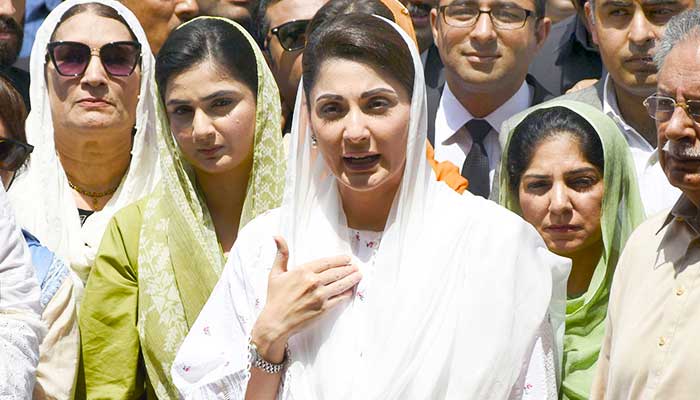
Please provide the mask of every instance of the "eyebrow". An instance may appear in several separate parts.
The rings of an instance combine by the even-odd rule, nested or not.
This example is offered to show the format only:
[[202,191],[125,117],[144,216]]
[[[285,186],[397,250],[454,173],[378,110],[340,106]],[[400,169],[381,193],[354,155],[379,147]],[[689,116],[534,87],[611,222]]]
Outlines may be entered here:
[[[584,167],[574,170],[565,172],[565,176],[577,175],[590,172],[596,173],[598,172],[595,168],[591,167]],[[551,179],[551,175],[535,174],[524,174],[522,179],[528,178],[533,179]]]
[[676,5],[680,4],[680,2],[676,0],[643,0],[642,3],[644,5]]
[[551,175],[532,174],[527,174],[523,175],[522,179],[528,178],[535,179],[551,179]]
[[[200,99],[202,101],[208,101],[212,99],[220,97],[227,96],[235,95],[236,93],[235,91],[227,90],[219,90],[208,95]],[[166,106],[167,105],[178,105],[189,104],[190,101],[179,99],[172,99],[167,102]]]
[[370,90],[361,94],[360,98],[366,98],[371,97],[378,94],[383,93],[394,95],[396,94],[395,91],[387,88],[375,88],[377,89]]
[[325,94],[321,95],[316,98],[316,102],[320,101],[321,100],[342,100],[342,96],[334,94],[332,94],[328,93],[330,94]]
[[630,1],[616,0],[612,0],[610,1],[605,1],[600,5],[603,7],[628,7],[632,6],[632,2]]
[[598,173],[598,172],[595,168],[591,167],[584,167],[582,168],[577,169],[570,171],[568,171],[564,174],[568,176],[573,175],[577,175],[585,173],[593,172],[594,173]]
[[[523,8],[523,7],[513,2],[509,1],[497,1],[488,5],[489,8],[498,7],[512,7]],[[448,5],[472,5],[479,6],[478,1],[472,0],[457,0]]]

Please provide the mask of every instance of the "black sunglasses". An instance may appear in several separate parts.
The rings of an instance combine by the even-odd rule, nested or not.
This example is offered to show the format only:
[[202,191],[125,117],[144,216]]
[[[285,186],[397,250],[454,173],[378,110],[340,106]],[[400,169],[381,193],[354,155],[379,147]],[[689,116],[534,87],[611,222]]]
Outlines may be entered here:
[[105,70],[110,76],[123,77],[131,75],[141,58],[141,44],[134,41],[121,41],[108,43],[96,50],[83,43],[67,41],[50,42],[47,47],[47,56],[51,61],[59,75],[75,77],[83,75],[87,68],[93,55],[98,55]]
[[310,20],[296,20],[285,23],[271,29],[271,33],[277,37],[283,49],[289,52],[300,50],[305,48],[306,42],[306,31]]
[[11,171],[16,171],[22,166],[34,148],[33,146],[16,140],[0,138],[0,170]]

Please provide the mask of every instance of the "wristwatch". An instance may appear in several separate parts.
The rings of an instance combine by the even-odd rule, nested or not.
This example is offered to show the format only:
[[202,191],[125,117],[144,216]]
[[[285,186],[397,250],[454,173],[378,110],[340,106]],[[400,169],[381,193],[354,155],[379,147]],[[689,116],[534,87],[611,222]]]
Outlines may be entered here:
[[250,339],[248,346],[249,354],[249,361],[251,366],[260,369],[269,374],[278,374],[286,364],[288,359],[288,348],[285,347],[285,353],[284,358],[281,363],[278,364],[272,363],[264,359],[258,352],[256,344]]

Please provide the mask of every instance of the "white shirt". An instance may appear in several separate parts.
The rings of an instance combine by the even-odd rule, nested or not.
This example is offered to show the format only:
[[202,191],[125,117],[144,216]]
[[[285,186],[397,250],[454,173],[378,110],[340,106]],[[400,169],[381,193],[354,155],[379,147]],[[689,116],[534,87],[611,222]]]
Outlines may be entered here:
[[623,134],[629,146],[635,166],[641,197],[647,216],[651,216],[672,207],[680,196],[681,191],[670,184],[659,162],[657,150],[638,132],[624,121],[619,110],[613,85],[608,74],[605,79],[603,98],[603,112],[614,120]]
[[[435,159],[439,161],[450,161],[461,169],[473,143],[471,136],[465,131],[459,129],[469,121],[475,118],[459,101],[451,91],[448,83],[444,87],[436,115],[435,128]],[[514,95],[492,113],[483,118],[491,125],[492,129],[485,138],[483,143],[486,150],[489,162],[489,178],[492,186],[495,171],[500,162],[502,150],[498,138],[502,122],[529,107],[532,96],[532,89],[524,81],[522,85]]]

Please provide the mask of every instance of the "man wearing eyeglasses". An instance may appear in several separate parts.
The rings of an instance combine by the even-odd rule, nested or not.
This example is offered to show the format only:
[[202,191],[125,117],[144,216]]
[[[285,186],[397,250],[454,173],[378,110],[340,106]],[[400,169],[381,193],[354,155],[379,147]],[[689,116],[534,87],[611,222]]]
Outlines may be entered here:
[[437,90],[428,90],[429,126],[428,136],[435,149],[435,160],[448,161],[462,167],[462,175],[469,180],[469,189],[472,193],[488,198],[496,167],[500,161],[501,149],[498,139],[501,122],[530,106],[540,103],[550,94],[527,73],[528,67],[545,40],[550,28],[550,20],[544,16],[546,0],[441,0],[437,9],[431,11],[431,21],[434,40],[445,68],[446,86]]
[[259,38],[267,60],[279,88],[282,102],[282,111],[285,126],[291,123],[291,114],[294,107],[298,85],[300,81],[302,72],[301,58],[306,42],[306,29],[309,22],[320,8],[325,4],[327,0],[261,0],[258,17]]
[[23,37],[22,23],[25,3],[24,0],[0,0],[0,75],[9,80],[16,86],[21,93],[27,107],[29,109],[29,85],[30,79],[28,73],[13,66],[19,54],[21,48]]
[[678,198],[680,191],[669,184],[658,162],[656,131],[654,120],[650,118],[643,104],[644,99],[656,91],[657,68],[652,59],[659,48],[657,44],[670,18],[694,6],[695,0],[589,0],[585,6],[593,41],[598,45],[603,65],[608,73],[594,86],[560,97],[587,103],[601,110],[615,121],[628,142],[634,161],[642,199],[647,216],[651,216],[672,206]]
[[648,112],[655,120],[659,149],[659,160],[669,182],[681,190],[683,194],[672,209],[651,218],[638,227],[628,240],[619,260],[611,290],[604,337],[590,399],[655,399],[696,400],[700,391],[698,372],[700,365],[700,343],[697,339],[700,331],[700,285],[700,247],[696,245],[700,236],[700,89],[700,10],[693,8],[671,19],[653,57],[658,67],[658,94],[646,100]]

